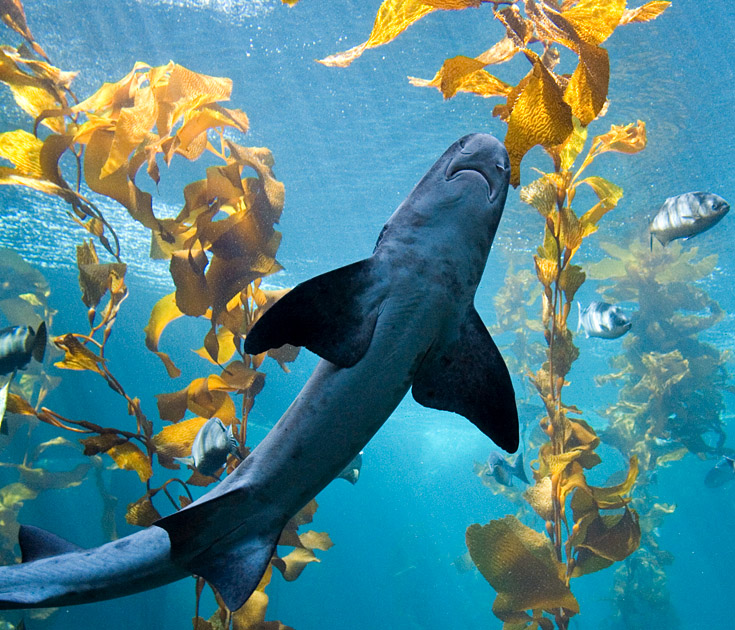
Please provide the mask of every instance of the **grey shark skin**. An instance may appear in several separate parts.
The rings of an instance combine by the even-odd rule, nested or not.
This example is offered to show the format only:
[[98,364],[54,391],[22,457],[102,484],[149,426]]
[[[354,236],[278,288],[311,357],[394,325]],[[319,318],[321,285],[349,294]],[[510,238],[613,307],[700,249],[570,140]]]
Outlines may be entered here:
[[474,133],[455,142],[432,167],[386,223],[370,258],[314,278],[294,288],[259,319],[244,342],[244,351],[253,354],[287,343],[305,346],[322,357],[305,386],[275,426],[240,465],[217,486],[184,509],[158,521],[148,529],[88,551],[77,551],[52,535],[35,528],[21,529],[21,547],[26,563],[0,568],[0,608],[48,607],[92,602],[145,590],[196,573],[215,586],[231,610],[241,607],[259,583],[286,522],[345,468],[385,422],[412,386],[414,398],[424,406],[462,413],[505,450],[516,451],[519,439],[514,394],[507,368],[474,307],[474,298],[504,206],[510,173],[506,148],[492,136]]

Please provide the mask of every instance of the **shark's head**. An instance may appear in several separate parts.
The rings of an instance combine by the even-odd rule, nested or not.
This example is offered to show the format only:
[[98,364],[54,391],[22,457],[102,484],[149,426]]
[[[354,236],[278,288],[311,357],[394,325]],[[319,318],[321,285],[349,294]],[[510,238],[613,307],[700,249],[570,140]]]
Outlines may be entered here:
[[475,133],[464,136],[452,144],[428,171],[385,225],[376,245],[376,250],[402,252],[407,256],[419,256],[435,265],[442,262],[454,269],[457,275],[464,275],[468,286],[479,282],[502,214],[508,190],[510,173],[509,159],[505,146],[492,135]]
[[509,157],[503,144],[491,135],[475,133],[462,137],[449,148],[435,165],[438,171],[435,175],[441,176],[443,171],[445,193],[448,198],[462,199],[465,204],[474,201],[481,206],[487,206],[497,209],[501,212],[507,195],[510,173]]
[[500,219],[508,190],[510,171],[508,154],[503,144],[491,135],[475,133],[464,136],[451,145],[424,176],[394,216],[395,224],[415,227],[423,226],[447,228],[451,225],[459,227],[469,233],[488,235],[491,241]]

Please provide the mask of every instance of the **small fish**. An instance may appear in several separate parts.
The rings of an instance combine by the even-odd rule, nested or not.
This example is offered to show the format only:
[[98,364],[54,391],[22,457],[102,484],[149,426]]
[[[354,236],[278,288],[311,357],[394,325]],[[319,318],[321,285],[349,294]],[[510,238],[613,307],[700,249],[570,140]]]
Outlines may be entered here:
[[456,557],[452,563],[455,567],[458,573],[462,574],[466,573],[475,568],[475,565],[470,555],[469,550],[460,556]]
[[735,459],[724,455],[706,475],[704,481],[705,486],[712,488],[719,487],[732,480],[735,479]]
[[4,420],[10,384],[10,379],[0,390],[0,434],[7,435],[8,433],[8,429],[7,425]]
[[666,199],[649,226],[651,245],[654,237],[664,246],[673,240],[681,238],[688,239],[709,229],[721,220],[730,209],[729,205],[724,199],[713,193],[697,192],[689,192]]
[[339,478],[344,479],[354,485],[357,483],[361,472],[362,460],[363,451],[360,451],[353,459],[336,477]]
[[191,465],[201,474],[207,476],[213,476],[217,470],[224,465],[229,454],[238,454],[238,443],[233,433],[232,425],[226,426],[219,418],[213,417],[204,424],[197,434],[192,445],[192,457],[176,458],[179,462]]
[[502,485],[512,487],[514,477],[527,484],[529,481],[524,470],[523,453],[520,453],[513,464],[509,463],[503,455],[497,451],[493,451],[489,456],[486,463],[487,467],[484,474],[493,478]]
[[43,361],[47,340],[46,323],[42,321],[36,332],[31,326],[17,326],[0,329],[0,374],[4,375],[13,373],[17,370],[22,369],[34,358],[39,362]]
[[619,307],[608,303],[595,301],[590,303],[584,310],[578,302],[578,310],[579,318],[577,332],[583,328],[587,337],[596,337],[610,339],[619,338],[631,329],[632,324],[628,317],[621,311]]

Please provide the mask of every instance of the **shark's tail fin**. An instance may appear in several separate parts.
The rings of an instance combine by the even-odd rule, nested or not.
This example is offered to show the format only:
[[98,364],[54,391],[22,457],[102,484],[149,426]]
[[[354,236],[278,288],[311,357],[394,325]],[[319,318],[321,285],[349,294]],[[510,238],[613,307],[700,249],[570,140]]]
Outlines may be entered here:
[[236,490],[191,506],[154,523],[168,533],[171,544],[171,559],[178,566],[205,579],[215,587],[229,609],[233,611],[241,608],[257,587],[273,556],[285,522],[276,524],[259,514],[254,501],[250,501],[247,490]]

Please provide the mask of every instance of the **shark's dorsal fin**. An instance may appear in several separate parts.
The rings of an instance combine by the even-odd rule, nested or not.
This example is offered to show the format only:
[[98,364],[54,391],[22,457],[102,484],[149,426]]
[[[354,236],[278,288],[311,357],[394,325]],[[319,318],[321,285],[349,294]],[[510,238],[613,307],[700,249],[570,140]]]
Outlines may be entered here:
[[519,426],[514,392],[509,373],[503,359],[474,306],[470,306],[459,327],[458,333],[452,340],[445,342],[440,341],[431,347],[422,361],[414,378],[412,393],[417,402],[427,407],[459,413],[470,420],[486,435],[506,451],[514,452],[519,446]]
[[255,355],[286,344],[305,347],[323,358],[340,367],[351,367],[359,361],[368,349],[376,323],[382,297],[373,290],[376,280],[373,273],[375,259],[371,258],[320,275],[298,285],[272,306],[256,323],[246,337],[243,347],[245,353]]
[[18,540],[22,556],[22,562],[27,562],[71,552],[80,551],[82,548],[48,531],[34,526],[26,525],[21,525],[19,531]]

